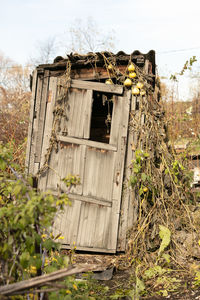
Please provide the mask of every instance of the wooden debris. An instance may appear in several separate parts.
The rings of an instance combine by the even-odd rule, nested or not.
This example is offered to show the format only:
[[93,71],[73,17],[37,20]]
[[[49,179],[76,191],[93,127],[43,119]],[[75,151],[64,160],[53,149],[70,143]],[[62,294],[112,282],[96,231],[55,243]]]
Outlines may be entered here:
[[60,280],[66,277],[67,276],[69,276],[85,272],[94,271],[102,271],[106,268],[101,267],[97,265],[87,264],[82,264],[84,265],[79,265],[68,267],[70,268],[65,268],[58,271],[52,272],[52,273],[39,276],[26,280],[11,284],[0,287],[0,296],[8,296],[18,294],[22,292],[22,294],[24,290],[28,290],[33,288],[37,288],[43,286],[49,285],[49,283]]

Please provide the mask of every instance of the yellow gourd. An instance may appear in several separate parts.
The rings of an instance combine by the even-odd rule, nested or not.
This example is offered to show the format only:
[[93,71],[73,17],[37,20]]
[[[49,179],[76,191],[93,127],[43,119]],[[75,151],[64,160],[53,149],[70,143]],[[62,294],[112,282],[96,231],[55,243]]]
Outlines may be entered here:
[[132,86],[132,82],[130,78],[127,78],[124,82],[124,86],[129,87],[131,87]]
[[128,71],[130,72],[134,72],[135,71],[135,67],[132,62],[128,67]]
[[132,94],[135,95],[139,95],[140,94],[140,90],[136,87],[132,88]]
[[112,80],[111,79],[107,79],[105,82],[105,84],[113,84]]
[[134,78],[138,75],[134,72],[130,72],[129,75],[130,78]]

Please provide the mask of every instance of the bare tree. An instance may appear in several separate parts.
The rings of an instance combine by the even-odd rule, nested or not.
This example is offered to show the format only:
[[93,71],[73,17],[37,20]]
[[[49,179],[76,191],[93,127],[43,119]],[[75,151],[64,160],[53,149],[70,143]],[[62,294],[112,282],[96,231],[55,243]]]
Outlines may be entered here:
[[36,55],[31,57],[30,60],[31,63],[35,66],[39,65],[40,64],[45,64],[52,63],[54,58],[55,58],[57,50],[58,50],[57,41],[58,40],[54,37],[48,37],[46,40],[42,41],[38,41],[37,44],[36,51]]
[[102,29],[100,29],[95,21],[90,17],[84,22],[83,20],[79,19],[75,20],[74,22],[70,27],[68,31],[69,41],[69,43],[65,46],[68,52],[77,52],[83,54],[90,52],[103,51],[112,51],[114,50],[115,38],[115,34],[113,30],[104,33]]
[[24,142],[27,135],[28,124],[29,118],[29,103],[31,94],[29,87],[29,81],[30,69],[27,67],[23,67],[14,63],[12,60],[1,54],[0,57],[0,142],[11,143],[14,150],[14,154],[18,162],[23,164],[24,157],[23,152],[25,149],[25,144]]

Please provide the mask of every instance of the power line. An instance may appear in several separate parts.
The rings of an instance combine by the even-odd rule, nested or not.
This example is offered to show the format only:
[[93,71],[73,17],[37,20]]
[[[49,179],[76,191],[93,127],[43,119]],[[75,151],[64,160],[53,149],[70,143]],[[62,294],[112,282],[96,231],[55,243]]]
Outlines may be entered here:
[[194,48],[189,48],[177,49],[165,51],[157,51],[157,54],[168,54],[172,53],[185,52],[189,51],[194,50],[200,49],[200,47],[192,47]]

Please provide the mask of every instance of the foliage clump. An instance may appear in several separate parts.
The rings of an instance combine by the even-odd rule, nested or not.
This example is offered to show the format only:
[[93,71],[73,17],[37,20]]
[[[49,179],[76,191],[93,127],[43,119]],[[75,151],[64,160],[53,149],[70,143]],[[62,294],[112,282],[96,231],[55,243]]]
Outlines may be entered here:
[[144,277],[148,268],[159,268],[163,269],[166,266],[172,270],[181,269],[185,271],[187,267],[189,275],[188,258],[190,262],[200,258],[199,251],[199,243],[200,235],[195,215],[200,215],[199,205],[195,195],[191,189],[192,174],[187,170],[187,157],[179,158],[178,159],[168,139],[167,129],[165,116],[162,108],[162,104],[152,95],[146,98],[140,97],[136,100],[140,103],[138,110],[133,110],[131,116],[130,127],[134,133],[134,142],[135,156],[130,166],[131,170],[131,174],[129,182],[130,187],[135,191],[135,202],[137,206],[137,219],[130,231],[128,257],[132,257],[131,263],[139,268],[138,276]]
[[64,204],[68,204],[68,199],[67,195],[63,196],[59,199],[59,206],[57,206],[58,200],[49,192],[43,193],[39,193],[33,188],[31,179],[25,180],[16,170],[17,165],[12,162],[13,158],[12,153],[6,145],[0,144],[0,167],[1,171],[0,176],[0,216],[1,220],[0,227],[0,249],[1,283],[6,283],[29,277],[32,274],[40,274],[45,267],[45,253],[48,251],[59,249],[60,244],[55,241],[52,235],[51,228],[54,216],[58,210],[63,208]]

